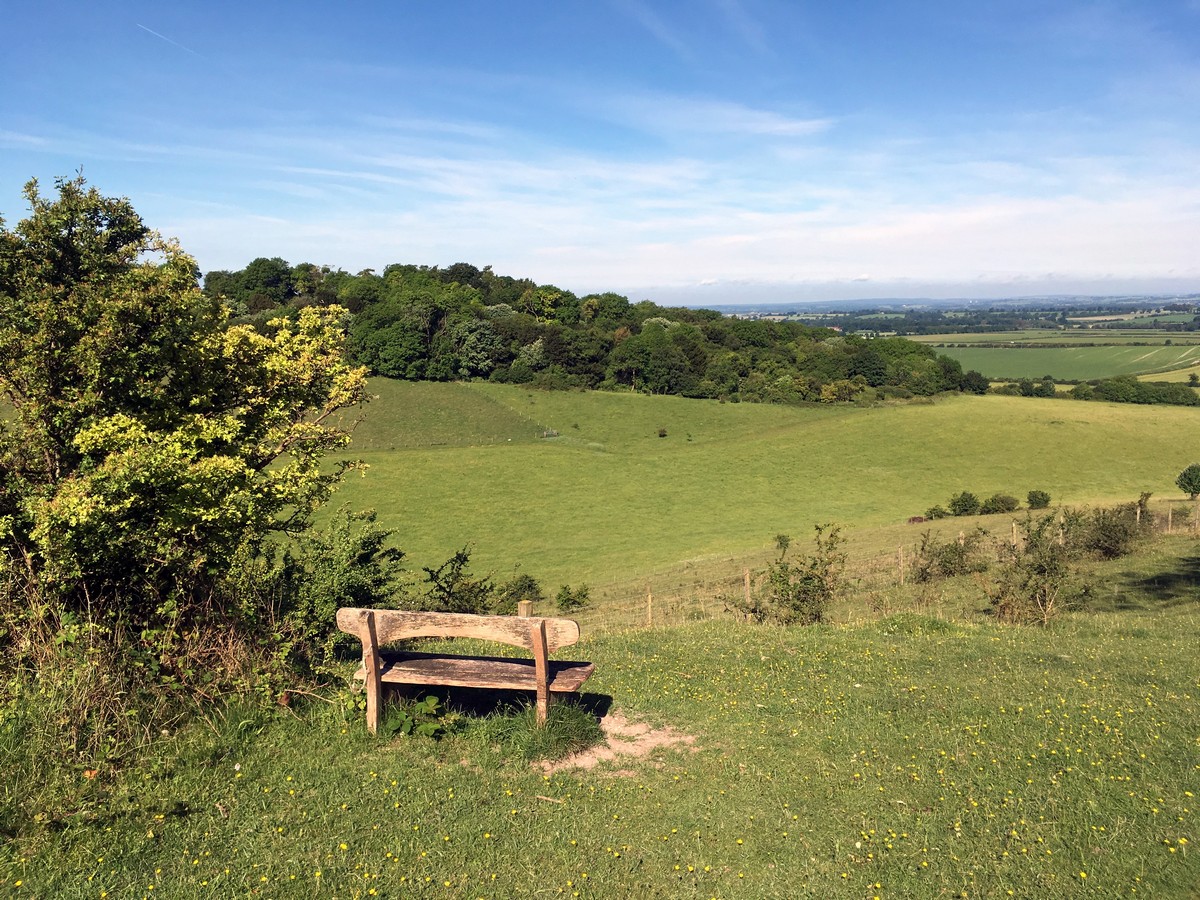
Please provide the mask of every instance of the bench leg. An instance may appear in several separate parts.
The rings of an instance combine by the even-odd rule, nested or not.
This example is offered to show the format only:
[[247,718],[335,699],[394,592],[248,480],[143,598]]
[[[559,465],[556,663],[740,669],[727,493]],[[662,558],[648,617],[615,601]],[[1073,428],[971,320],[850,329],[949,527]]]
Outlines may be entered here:
[[380,663],[374,616],[374,612],[368,612],[366,620],[367,634],[364,644],[363,666],[364,670],[364,686],[366,693],[366,724],[370,734],[377,734],[381,721],[383,701],[383,688],[380,673]]
[[539,688],[537,694],[537,714],[536,718],[537,726],[542,728],[546,723],[552,700],[552,695],[548,689]]
[[377,734],[381,723],[382,711],[382,694],[381,685],[378,683],[366,686],[366,723],[369,733]]

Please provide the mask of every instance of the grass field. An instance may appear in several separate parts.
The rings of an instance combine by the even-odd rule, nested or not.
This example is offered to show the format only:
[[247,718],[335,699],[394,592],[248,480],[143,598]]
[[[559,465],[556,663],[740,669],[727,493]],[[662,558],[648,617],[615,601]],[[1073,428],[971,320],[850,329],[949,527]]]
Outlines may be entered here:
[[[957,360],[968,370],[973,369],[994,380],[1026,378],[1039,379],[1048,374],[1057,380],[1085,380],[1131,374],[1140,375],[1186,371],[1200,364],[1200,337],[1144,328],[1114,329],[1056,330],[1038,329],[998,333],[923,335],[911,338],[919,342],[936,345],[937,351]],[[1013,346],[1003,347],[972,345],[1005,343]]]
[[[118,769],[59,757],[30,759],[28,734],[38,717],[0,719],[0,761],[24,760],[25,774],[0,781],[0,823],[22,822],[0,842],[0,893],[35,898],[514,898],[518,897],[657,898],[1195,897],[1200,878],[1199,605],[1200,554],[1194,534],[1161,538],[1135,556],[1088,566],[1091,604],[1042,628],[1001,627],[988,619],[980,586],[971,577],[925,586],[861,582],[834,610],[835,625],[791,629],[745,624],[711,608],[709,621],[607,633],[591,628],[570,655],[598,664],[583,701],[590,714],[617,712],[655,736],[679,735],[682,742],[582,769],[531,766],[529,715],[469,709],[456,697],[441,740],[369,737],[357,696],[346,689],[296,694],[294,706],[214,708]],[[1175,496],[1174,477],[1193,457],[1200,411],[988,396],[873,409],[767,407],[609,394],[545,394],[492,385],[377,384],[380,396],[354,438],[374,468],[343,495],[356,506],[374,504],[407,546],[437,560],[472,538],[480,561],[504,571],[518,559],[539,578],[576,582],[611,570],[633,576],[712,555],[762,558],[776,531],[791,530],[803,544],[814,521],[844,521],[855,557],[916,540],[903,518],[957,492],[1049,490],[1056,501],[1128,500],[1144,489]],[[559,710],[551,736],[581,721]]]
[[1188,382],[1193,374],[1200,376],[1200,363],[1186,368],[1174,370],[1169,372],[1139,376],[1140,380],[1152,381],[1175,382]]
[[[371,470],[346,484],[337,501],[377,509],[382,523],[394,529],[413,566],[437,564],[471,541],[477,569],[505,576],[517,565],[550,586],[637,578],[663,568],[762,552],[781,531],[805,540],[816,522],[836,522],[867,528],[897,523],[968,488],[982,497],[1002,490],[1022,499],[1030,489],[1048,490],[1056,503],[1083,504],[1135,498],[1141,490],[1175,496],[1174,478],[1193,458],[1200,411],[989,396],[939,399],[935,404],[875,408],[766,406],[606,393],[541,392],[491,384],[431,385],[376,381],[379,400],[369,405],[354,440]],[[440,419],[436,446],[430,446],[428,421]],[[540,437],[549,428],[560,436]]]
[[369,738],[360,712],[342,703],[314,703],[295,712],[232,709],[165,740],[135,768],[84,778],[38,831],[0,846],[0,885],[10,896],[51,898],[156,897],[657,898],[1190,897],[1200,882],[1200,770],[1195,723],[1200,715],[1200,655],[1195,652],[1196,604],[1185,584],[1200,562],[1189,539],[1136,564],[1126,560],[1097,574],[1108,584],[1125,586],[1120,610],[1073,615],[1047,630],[950,621],[907,613],[848,628],[783,629],[721,621],[602,637],[576,648],[599,665],[585,698],[591,707],[685,734],[693,743],[617,759],[592,770],[544,771],[527,763],[498,720],[467,717],[443,740]]
[[1053,344],[1112,345],[1135,343],[1159,345],[1169,341],[1175,345],[1200,345],[1200,334],[1170,332],[1146,328],[1134,329],[1105,328],[1101,329],[1071,329],[1067,330],[1031,329],[1021,331],[932,334],[910,336],[906,338],[920,343],[940,345],[1011,343],[1026,345]]
[[1084,380],[1122,375],[1138,375],[1184,368],[1200,363],[1200,345],[1143,346],[1117,345],[1041,348],[1032,346],[1008,348],[944,347],[936,351],[959,361],[965,370],[973,369],[992,379],[1040,378],[1047,375],[1059,380]]

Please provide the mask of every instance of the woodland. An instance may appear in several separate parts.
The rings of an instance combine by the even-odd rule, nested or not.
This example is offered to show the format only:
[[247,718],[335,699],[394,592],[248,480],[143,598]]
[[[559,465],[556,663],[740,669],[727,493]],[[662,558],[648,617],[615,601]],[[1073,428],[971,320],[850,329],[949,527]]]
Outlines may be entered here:
[[713,310],[660,306],[648,300],[636,302],[613,292],[577,296],[569,290],[503,275],[462,262],[447,267],[389,264],[380,275],[369,269],[355,274],[307,263],[292,266],[282,259],[257,258],[240,271],[212,271],[203,280],[206,295],[228,299],[240,320],[264,328],[271,319],[293,316],[308,306],[341,305],[353,315],[346,348],[351,362],[368,367],[372,374],[398,379],[439,381],[478,379],[551,388],[611,389],[739,401],[782,402],[840,402],[927,396],[946,391],[986,392],[989,383],[976,372],[965,372],[957,361],[903,338],[870,339],[797,322],[727,317]]

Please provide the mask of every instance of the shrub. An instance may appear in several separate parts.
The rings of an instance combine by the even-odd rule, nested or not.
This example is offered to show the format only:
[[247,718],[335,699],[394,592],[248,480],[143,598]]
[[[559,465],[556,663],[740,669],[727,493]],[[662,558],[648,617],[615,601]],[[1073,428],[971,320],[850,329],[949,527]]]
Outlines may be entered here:
[[1016,498],[1006,494],[1000,493],[996,493],[981,503],[980,508],[980,513],[986,515],[990,514],[1007,513],[1015,511],[1019,507],[1019,502]]
[[530,575],[522,573],[515,575],[497,588],[492,610],[495,614],[506,615],[516,614],[519,602],[526,601],[537,603],[543,602],[545,598],[539,582]]
[[754,621],[790,625],[820,624],[826,620],[829,604],[844,588],[845,553],[839,549],[844,542],[837,525],[815,525],[814,552],[793,563],[785,559],[791,544],[790,537],[782,534],[775,537],[780,556],[760,576],[760,584],[749,600],[737,596],[727,599],[727,605]]
[[[357,650],[357,641],[336,628],[336,611],[342,607],[376,608],[403,604],[404,592],[401,583],[403,553],[388,544],[393,532],[377,525],[375,512],[354,513],[343,506],[327,526],[297,538],[294,548],[284,550],[280,563],[273,563],[273,554],[262,560],[262,582],[253,588],[243,582],[242,595],[268,591],[279,598],[280,614],[279,630],[280,640],[275,654],[292,669],[307,674],[322,673],[344,647]],[[248,558],[238,572],[252,572],[258,561]]]
[[1000,551],[1000,559],[994,579],[984,584],[993,614],[1001,621],[1016,624],[1048,624],[1072,599],[1076,591],[1076,574],[1071,562],[1071,550],[1061,538],[1060,525],[1054,514],[1035,519],[1029,516],[1020,524],[1021,540],[1013,544],[1005,544]]
[[1030,510],[1039,510],[1048,508],[1051,500],[1050,496],[1047,492],[1039,490],[1033,490],[1028,492],[1027,497],[1027,502]]
[[463,547],[437,568],[422,567],[428,584],[421,606],[428,611],[474,614],[487,614],[492,612],[496,588],[490,577],[475,577],[468,570],[470,555],[468,547]]
[[939,505],[935,505],[927,510],[925,513],[925,519],[940,519],[949,517],[952,514],[946,509]]
[[[187,702],[251,684],[271,665],[263,634],[274,634],[286,605],[271,577],[241,577],[246,560],[260,560],[275,541],[303,534],[350,464],[328,458],[350,440],[336,413],[367,399],[364,371],[346,365],[344,349],[345,309],[309,306],[293,318],[273,320],[266,334],[233,322],[231,309],[198,289],[196,263],[174,243],[149,230],[127,200],[103,197],[80,178],[57,181],[58,199],[44,198],[32,180],[25,188],[31,215],[11,230],[0,221],[0,394],[6,398],[0,435],[0,681],[10,687],[28,679],[48,709],[65,702],[72,712],[61,731],[65,749],[102,753],[119,732],[130,745]],[[109,716],[112,704],[127,707],[129,715]]]
[[937,578],[958,576],[983,572],[988,568],[986,540],[987,532],[980,527],[972,532],[961,535],[957,540],[945,542],[937,535],[929,531],[924,532],[913,560],[913,577],[917,583],[926,583]]
[[1071,389],[1070,394],[1073,399],[1080,400],[1092,400],[1095,395],[1095,391],[1092,385],[1087,382],[1080,382]]
[[950,498],[949,505],[949,509],[953,516],[966,516],[977,515],[980,510],[980,502],[977,496],[968,491],[964,491]]
[[1083,530],[1082,550],[1106,559],[1115,559],[1130,553],[1139,539],[1151,532],[1152,523],[1148,508],[1149,493],[1143,493],[1137,502],[1125,504],[1109,509],[1100,509],[1093,511]]
[[561,586],[556,596],[555,603],[558,610],[563,613],[573,612],[586,606],[589,602],[589,588],[587,584],[582,584],[573,591],[569,585]]

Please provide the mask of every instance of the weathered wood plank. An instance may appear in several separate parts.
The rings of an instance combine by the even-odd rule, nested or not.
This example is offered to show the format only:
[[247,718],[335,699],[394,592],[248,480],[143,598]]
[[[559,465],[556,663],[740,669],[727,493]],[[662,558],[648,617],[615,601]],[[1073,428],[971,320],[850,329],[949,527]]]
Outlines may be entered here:
[[[439,685],[534,691],[538,687],[534,660],[493,657],[471,657],[421,653],[405,653],[398,655],[386,655],[379,670],[382,683]],[[548,664],[548,690],[563,693],[577,692],[594,672],[595,664],[590,662],[550,660]],[[354,676],[361,679],[365,675],[361,667]]]
[[376,636],[380,645],[417,637],[446,638],[474,638],[501,642],[532,651],[531,631],[540,622],[545,623],[547,649],[549,654],[579,641],[579,624],[569,619],[546,617],[524,617],[437,613],[397,610],[370,610],[342,607],[337,614],[337,624],[342,631],[356,635],[361,640],[365,639],[367,613],[374,613]]

